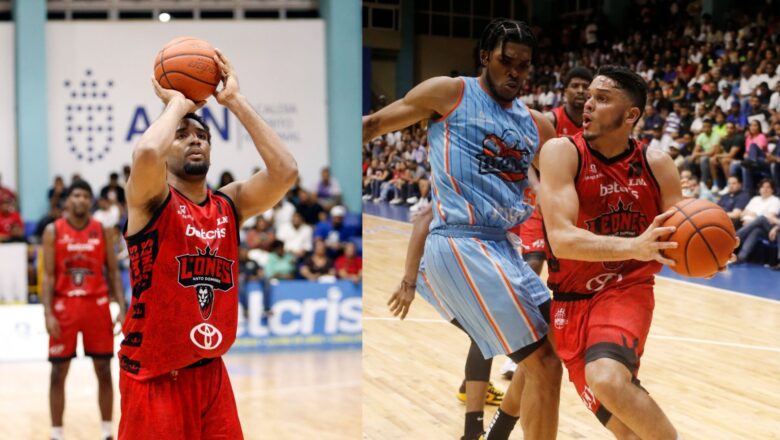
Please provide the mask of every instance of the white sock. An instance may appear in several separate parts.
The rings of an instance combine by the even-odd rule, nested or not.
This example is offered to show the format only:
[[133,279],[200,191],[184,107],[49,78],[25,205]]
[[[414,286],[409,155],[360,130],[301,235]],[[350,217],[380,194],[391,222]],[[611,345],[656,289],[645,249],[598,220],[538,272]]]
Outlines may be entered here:
[[101,421],[102,438],[110,437],[113,437],[113,429],[112,422],[110,421]]
[[63,440],[63,429],[60,425],[59,427],[52,427],[51,430],[51,439],[54,440]]

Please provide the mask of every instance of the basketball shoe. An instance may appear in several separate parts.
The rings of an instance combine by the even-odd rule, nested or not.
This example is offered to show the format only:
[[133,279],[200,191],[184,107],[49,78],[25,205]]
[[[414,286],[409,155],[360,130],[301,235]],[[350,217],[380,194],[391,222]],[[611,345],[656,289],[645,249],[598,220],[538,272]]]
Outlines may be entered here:
[[[498,389],[493,386],[492,382],[488,382],[488,388],[486,394],[485,400],[485,404],[497,406],[500,405],[503,400],[505,393]],[[464,403],[466,402],[465,381],[464,381],[457,393],[457,397],[460,401]]]

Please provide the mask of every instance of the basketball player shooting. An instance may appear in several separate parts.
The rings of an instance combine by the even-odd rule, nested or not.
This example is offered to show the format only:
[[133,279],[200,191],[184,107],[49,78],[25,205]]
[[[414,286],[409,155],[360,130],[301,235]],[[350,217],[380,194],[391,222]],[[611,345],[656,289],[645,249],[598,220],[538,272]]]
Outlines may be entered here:
[[669,209],[682,199],[679,174],[671,157],[660,151],[640,147],[629,135],[645,109],[647,86],[639,75],[623,67],[602,66],[591,84],[583,116],[583,132],[571,138],[558,138],[548,141],[541,150],[541,184],[540,197],[547,239],[548,284],[553,292],[551,321],[554,345],[584,403],[618,439],[679,439],[678,433],[659,406],[639,384],[637,374],[651,322],[654,305],[653,287],[655,274],[661,269],[661,264],[674,265],[674,261],[664,256],[662,250],[677,248],[677,243],[660,240],[676,228],[661,225],[675,212]]
[[191,101],[178,91],[163,88],[153,79],[154,91],[166,106],[163,113],[145,132],[133,151],[131,174],[127,184],[128,220],[125,233],[129,251],[132,288],[131,308],[123,327],[124,338],[119,354],[121,371],[120,384],[122,414],[118,439],[243,439],[229,376],[221,357],[235,340],[238,311],[238,233],[241,222],[274,206],[284,195],[297,178],[296,162],[278,135],[263,121],[240,91],[236,73],[225,55],[217,50],[214,58],[222,75],[223,88],[215,93],[216,101],[230,110],[250,135],[267,168],[242,181],[236,181],[212,192],[205,184],[211,155],[210,131],[203,119],[192,113],[206,103]]
[[[531,111],[516,97],[524,80],[528,78],[535,38],[525,23],[496,18],[485,30],[480,43],[480,60],[484,68],[481,77],[435,77],[418,84],[403,98],[363,119],[363,142],[422,120],[430,120],[429,132],[434,214],[423,252],[424,277],[417,277],[417,284],[427,283],[433,297],[428,299],[440,313],[463,328],[476,343],[485,359],[504,354],[521,363],[524,373],[511,383],[486,436],[490,440],[506,440],[520,416],[525,438],[542,439],[556,438],[561,367],[546,337],[547,329],[546,319],[537,306],[549,300],[549,294],[539,278],[522,260],[506,235],[507,229],[525,220],[533,210],[524,198],[530,170],[540,139],[555,136],[552,126],[540,113]],[[480,414],[467,414],[466,439],[479,437],[469,428],[469,416],[474,416],[472,425],[482,427]],[[484,400],[485,387],[474,396]],[[521,397],[534,403],[520,406]],[[519,383],[521,376],[525,378],[524,386]]]
[[85,181],[76,181],[68,189],[64,216],[48,225],[43,233],[43,254],[44,268],[42,290],[46,329],[50,336],[49,347],[49,360],[52,365],[49,396],[52,422],[51,440],[63,440],[63,418],[65,399],[65,383],[71,360],[76,354],[77,335],[81,332],[85,355],[92,357],[95,372],[98,379],[98,400],[101,416],[101,439],[113,439],[112,415],[113,391],[110,363],[114,349],[114,331],[109,309],[109,294],[119,305],[118,323],[122,321],[126,308],[116,255],[113,247],[114,239],[113,229],[104,229],[100,223],[91,217],[92,189]]

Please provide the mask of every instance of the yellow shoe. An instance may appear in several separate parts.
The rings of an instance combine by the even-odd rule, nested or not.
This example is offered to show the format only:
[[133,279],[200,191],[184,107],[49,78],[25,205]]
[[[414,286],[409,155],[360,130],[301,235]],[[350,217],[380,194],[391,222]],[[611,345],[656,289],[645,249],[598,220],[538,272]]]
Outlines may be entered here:
[[487,390],[485,404],[497,406],[500,405],[503,400],[504,396],[504,392],[494,387],[494,385],[490,382]]
[[[494,387],[493,383],[489,381],[488,388],[486,394],[485,400],[485,404],[497,406],[500,405],[503,400],[504,396],[504,392]],[[457,394],[457,399],[464,403],[466,402],[466,393],[459,390]]]

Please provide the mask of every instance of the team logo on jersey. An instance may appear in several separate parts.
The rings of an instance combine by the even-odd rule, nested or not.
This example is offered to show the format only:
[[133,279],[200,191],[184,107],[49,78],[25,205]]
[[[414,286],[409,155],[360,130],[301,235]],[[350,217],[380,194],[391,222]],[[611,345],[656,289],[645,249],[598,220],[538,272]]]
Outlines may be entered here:
[[632,210],[633,202],[626,204],[619,198],[616,205],[608,205],[609,211],[591,219],[585,221],[589,231],[599,235],[634,237],[639,235],[648,227],[649,223],[647,216],[641,211]]
[[560,329],[561,329],[567,324],[568,320],[566,316],[565,308],[561,307],[555,314],[554,319],[554,324],[555,328]]
[[214,290],[227,291],[233,287],[234,283],[232,269],[233,261],[217,255],[217,248],[213,252],[208,246],[202,251],[196,248],[196,254],[183,255],[175,257],[179,263],[179,271],[178,276],[179,284],[185,287],[194,287],[202,318],[209,319],[213,310]]
[[68,259],[64,263],[66,272],[70,277],[73,285],[79,287],[83,285],[86,276],[93,275],[92,269],[91,271],[89,267],[89,263],[85,257],[81,255]]
[[504,180],[515,182],[527,179],[527,171],[531,161],[531,152],[532,142],[526,137],[527,145],[523,146],[520,140],[520,136],[513,130],[507,130],[500,136],[491,133],[485,137],[482,142],[483,152],[476,155],[480,165],[479,174],[496,174]]

